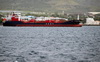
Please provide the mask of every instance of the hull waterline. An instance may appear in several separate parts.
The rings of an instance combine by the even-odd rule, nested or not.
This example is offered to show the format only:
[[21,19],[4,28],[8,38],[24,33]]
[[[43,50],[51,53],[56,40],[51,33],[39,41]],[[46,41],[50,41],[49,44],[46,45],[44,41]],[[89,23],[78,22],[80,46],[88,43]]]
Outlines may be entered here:
[[82,24],[77,23],[79,22],[74,23],[76,22],[71,22],[59,23],[25,23],[18,21],[6,21],[7,22],[3,23],[3,26],[21,26],[25,27],[23,26],[28,27],[26,26],[31,27],[82,27]]
[[21,26],[25,27],[23,26],[28,27],[82,27],[82,25],[80,24],[75,24],[73,25],[74,24],[65,25],[59,24],[58,26],[57,24],[53,25],[40,25],[42,24],[38,25],[34,25],[30,24],[31,25],[23,24],[19,24],[15,26]]

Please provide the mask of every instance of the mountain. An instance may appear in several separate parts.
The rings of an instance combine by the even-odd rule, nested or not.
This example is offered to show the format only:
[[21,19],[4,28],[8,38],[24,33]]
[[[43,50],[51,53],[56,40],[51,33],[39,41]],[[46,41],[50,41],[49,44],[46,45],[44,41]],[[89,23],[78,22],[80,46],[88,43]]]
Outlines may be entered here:
[[51,12],[63,12],[61,11],[70,12],[87,12],[96,11],[100,11],[100,7],[99,9],[100,3],[99,5],[100,1],[100,0],[0,0],[0,9],[3,10],[17,10],[32,11],[36,11]]

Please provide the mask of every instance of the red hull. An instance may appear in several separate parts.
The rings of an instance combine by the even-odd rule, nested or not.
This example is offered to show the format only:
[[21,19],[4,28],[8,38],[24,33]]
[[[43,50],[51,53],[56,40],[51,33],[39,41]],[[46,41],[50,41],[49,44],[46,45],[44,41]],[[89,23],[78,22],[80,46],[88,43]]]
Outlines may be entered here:
[[55,25],[57,24],[53,25],[40,25],[42,24],[38,25],[34,25],[30,24],[32,25],[24,24],[19,24],[15,26],[25,26],[38,27],[82,27],[82,24],[74,24],[70,25],[72,24],[66,25],[61,25],[63,24]]

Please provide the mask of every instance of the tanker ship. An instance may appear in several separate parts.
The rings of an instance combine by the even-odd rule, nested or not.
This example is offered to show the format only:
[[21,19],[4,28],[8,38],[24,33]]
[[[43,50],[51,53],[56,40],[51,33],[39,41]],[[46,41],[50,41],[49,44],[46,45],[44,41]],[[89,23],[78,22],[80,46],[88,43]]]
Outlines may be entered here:
[[[13,13],[10,17],[8,21],[6,18],[3,24],[3,26],[24,26],[37,27],[82,27],[82,24],[80,24],[80,20],[68,20],[64,18],[52,17],[48,17],[42,18],[44,17],[40,18],[42,17],[32,18],[26,17],[22,17],[17,14],[15,14]],[[27,19],[26,20],[26,18],[27,18]]]

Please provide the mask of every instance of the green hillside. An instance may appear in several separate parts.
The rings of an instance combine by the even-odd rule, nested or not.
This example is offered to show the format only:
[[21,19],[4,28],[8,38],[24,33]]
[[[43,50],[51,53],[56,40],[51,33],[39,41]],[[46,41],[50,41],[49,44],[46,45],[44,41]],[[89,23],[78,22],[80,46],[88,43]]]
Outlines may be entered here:
[[53,12],[59,12],[63,11],[68,12],[81,12],[96,11],[100,11],[100,7],[99,9],[100,3],[99,5],[100,1],[100,0],[0,0],[0,9],[3,10],[17,10],[32,11],[38,11]]

